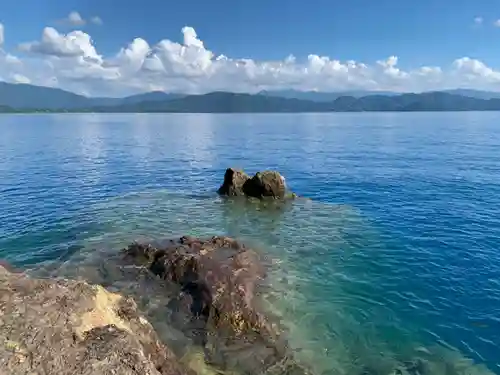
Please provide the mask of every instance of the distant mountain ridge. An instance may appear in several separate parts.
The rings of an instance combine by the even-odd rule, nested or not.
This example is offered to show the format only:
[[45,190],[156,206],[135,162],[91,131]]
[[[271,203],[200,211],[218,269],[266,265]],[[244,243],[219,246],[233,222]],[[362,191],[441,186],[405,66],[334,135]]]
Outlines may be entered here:
[[458,95],[475,98],[478,99],[500,99],[500,92],[495,92],[479,90],[467,89],[453,89],[451,90],[443,90],[442,92]]
[[113,107],[96,107],[89,109],[98,112],[154,112],[203,113],[287,113],[310,112],[354,112],[377,111],[485,111],[500,110],[500,99],[479,99],[441,92],[414,94],[406,94],[390,96],[382,95],[374,95],[358,98],[351,96],[341,96],[330,102],[324,102],[268,96],[260,94],[255,95],[249,94],[239,94],[223,92],[214,92],[209,94],[199,95],[192,95],[167,101],[151,101]]
[[388,91],[372,91],[354,90],[350,91],[328,92],[308,91],[286,90],[278,90],[274,91],[262,91],[258,93],[261,95],[294,99],[310,100],[312,101],[325,102],[332,101],[340,97],[345,96],[350,96],[358,98],[361,97],[375,95],[381,95],[392,96],[399,95],[399,93]]
[[59,89],[22,84],[11,84],[0,81],[0,112],[158,112],[229,113],[254,112],[258,113],[287,112],[334,112],[383,111],[474,111],[500,110],[500,93],[475,90],[460,89],[432,92],[402,94],[393,92],[352,91],[332,93],[312,92],[304,92],[292,90],[270,91],[263,91],[257,94],[242,94],[227,92],[216,92],[200,95],[173,94],[157,91],[120,98],[109,98],[87,97]]
[[40,109],[40,108],[53,110],[60,109],[73,109],[96,106],[114,106],[126,104],[132,104],[144,101],[168,100],[185,96],[181,94],[171,94],[159,91],[155,91],[121,98],[92,97],[88,97],[60,89],[26,84],[13,84],[4,82],[0,82],[0,106],[7,106],[16,109]]
[[[324,102],[325,101],[332,101],[343,96],[349,96],[357,98],[368,96],[382,95],[385,96],[396,96],[404,94],[416,94],[418,93],[404,93],[389,91],[377,91],[357,90],[333,92],[301,91],[293,90],[278,90],[274,91],[262,91],[258,94],[269,96],[289,98],[308,100]],[[419,94],[422,94],[434,92],[439,92],[481,99],[500,99],[500,92],[495,92],[470,89],[448,89],[450,90],[431,91],[420,93]]]

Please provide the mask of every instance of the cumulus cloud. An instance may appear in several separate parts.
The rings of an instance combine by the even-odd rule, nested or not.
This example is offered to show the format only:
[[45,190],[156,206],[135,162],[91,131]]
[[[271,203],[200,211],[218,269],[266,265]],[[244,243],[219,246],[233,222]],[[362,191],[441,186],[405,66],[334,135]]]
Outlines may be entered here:
[[198,38],[196,31],[191,27],[187,26],[182,28],[182,32],[184,36],[184,45],[189,47],[191,46],[196,47],[202,49],[204,49],[204,45],[202,41]]
[[78,12],[74,11],[72,13],[71,11],[67,18],[68,23],[74,26],[81,26],[85,24],[86,22],[81,16]]
[[487,66],[482,62],[478,60],[472,59],[468,57],[457,59],[454,63],[455,72],[462,80],[466,80],[470,82],[476,82],[479,80],[485,80],[491,83],[497,84],[500,83],[500,71],[496,71]]
[[80,13],[76,11],[72,11],[64,18],[59,20],[58,23],[61,25],[67,25],[75,27],[80,27],[90,23],[97,25],[102,25],[103,23],[102,19],[98,16],[94,16],[89,19],[88,20],[82,17]]
[[22,63],[20,59],[17,57],[8,53],[4,55],[4,59],[5,63],[10,64],[8,65],[20,64]]
[[61,34],[55,29],[51,27],[46,27],[43,31],[41,40],[21,44],[19,48],[21,51],[34,53],[51,56],[61,57],[82,56],[94,58],[99,58],[92,44],[92,41],[89,35],[81,31],[74,31],[67,34]]
[[171,92],[200,93],[219,90],[238,92],[257,92],[261,90],[287,89],[325,91],[360,90],[424,91],[458,87],[484,89],[498,89],[500,81],[500,72],[477,60],[467,57],[461,57],[443,67],[431,66],[403,67],[398,56],[391,56],[371,63],[348,60],[342,61],[329,56],[313,54],[304,57],[286,56],[281,60],[256,61],[250,58],[235,58],[217,54],[207,47],[193,27],[186,26],[181,30],[182,36],[180,43],[166,38],[153,45],[139,36],[111,56],[104,56],[98,53],[89,34],[79,30],[64,34],[50,27],[44,29],[40,40],[24,43],[19,46],[20,50],[33,56],[14,65],[15,57],[0,56],[0,76],[12,80],[15,73],[37,84],[46,85],[94,95],[124,95],[153,90],[162,90]]
[[15,73],[11,75],[13,81],[16,83],[28,84],[31,83],[31,80],[25,76],[21,74],[20,74]]
[[90,18],[90,22],[96,25],[102,25],[103,23],[102,19],[98,16],[95,16]]

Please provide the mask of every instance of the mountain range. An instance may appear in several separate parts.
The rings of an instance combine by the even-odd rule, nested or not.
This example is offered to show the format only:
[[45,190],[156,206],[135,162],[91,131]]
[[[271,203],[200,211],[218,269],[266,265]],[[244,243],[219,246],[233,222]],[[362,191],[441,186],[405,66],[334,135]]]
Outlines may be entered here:
[[137,112],[168,112],[221,113],[250,112],[311,112],[402,111],[473,111],[500,110],[500,92],[494,92],[464,89],[458,89],[434,92],[414,93],[399,93],[387,91],[363,91],[323,92],[286,90],[276,91],[262,91],[257,94],[243,94],[227,92],[216,92],[200,95],[190,95],[157,91],[120,98],[88,97],[59,89],[25,84],[12,84],[0,81],[0,112]]
[[[380,95],[387,96],[394,96],[401,95],[401,93],[388,91],[373,91],[359,90],[335,92],[300,91],[292,90],[281,90],[277,91],[261,91],[259,94],[270,96],[308,100],[323,102],[332,101],[342,96],[349,96],[357,98],[368,96]],[[480,99],[500,99],[500,92],[485,91],[469,89],[452,89],[450,90],[442,90],[440,92],[469,97]]]
[[156,101],[167,100],[182,97],[182,94],[169,94],[164,92],[156,91],[120,98],[98,97],[89,97],[77,94],[57,88],[38,86],[27,84],[13,84],[4,82],[0,82],[0,106],[7,106],[16,109],[50,109],[48,110],[87,108],[97,106],[115,106],[120,105],[133,104],[144,101]]

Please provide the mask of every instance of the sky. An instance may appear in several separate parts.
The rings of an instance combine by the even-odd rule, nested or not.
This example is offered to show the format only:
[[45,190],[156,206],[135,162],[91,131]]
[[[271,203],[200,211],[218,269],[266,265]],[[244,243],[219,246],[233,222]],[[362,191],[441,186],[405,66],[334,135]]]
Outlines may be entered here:
[[458,88],[500,91],[500,0],[352,0],[348,1],[328,0],[219,0],[213,1],[133,0],[1,0],[0,7],[0,80],[13,83],[26,83],[60,88],[89,96],[122,96],[155,90],[186,93],[203,93],[213,91],[253,92],[292,89],[304,91],[388,90],[402,92],[414,92]]

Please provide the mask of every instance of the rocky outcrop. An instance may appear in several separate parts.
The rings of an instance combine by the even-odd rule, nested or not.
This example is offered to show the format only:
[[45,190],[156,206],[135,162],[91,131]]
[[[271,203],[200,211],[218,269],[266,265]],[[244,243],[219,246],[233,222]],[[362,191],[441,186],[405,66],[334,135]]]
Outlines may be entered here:
[[[281,199],[287,197],[286,186],[284,177],[278,171],[268,171],[258,172],[251,178],[241,170],[237,170],[229,167],[225,172],[224,181],[218,191],[219,195],[234,196],[244,196],[257,198],[261,199],[266,197],[270,198]],[[291,197],[294,195],[288,195]]]
[[241,170],[234,169],[232,168],[228,168],[225,173],[223,183],[217,192],[221,195],[232,196],[244,196],[245,194],[243,190],[243,187],[247,180],[249,180],[249,176]]
[[302,368],[293,360],[278,324],[260,310],[258,304],[257,292],[261,282],[265,277],[265,270],[259,258],[258,253],[233,239],[225,237],[215,237],[205,240],[188,237],[183,237],[178,240],[165,242],[155,245],[134,244],[125,249],[126,257],[147,267],[150,271],[164,280],[178,286],[178,296],[171,301],[171,323],[180,329],[205,351],[206,361],[220,369],[236,371],[241,374],[259,374],[263,372],[277,374],[306,374],[306,370]]
[[281,199],[285,198],[286,190],[285,181],[279,172],[273,171],[266,171],[262,172],[258,172],[250,179],[244,184],[243,189],[246,195],[248,196],[260,198],[267,197],[277,198]]
[[149,375],[186,375],[191,373],[180,365],[175,356],[158,338],[152,326],[138,312],[134,301],[110,292],[99,286],[93,286],[81,281],[32,279],[21,273],[12,273],[0,265],[0,374],[19,375],[23,374],[64,375],[92,374]]

